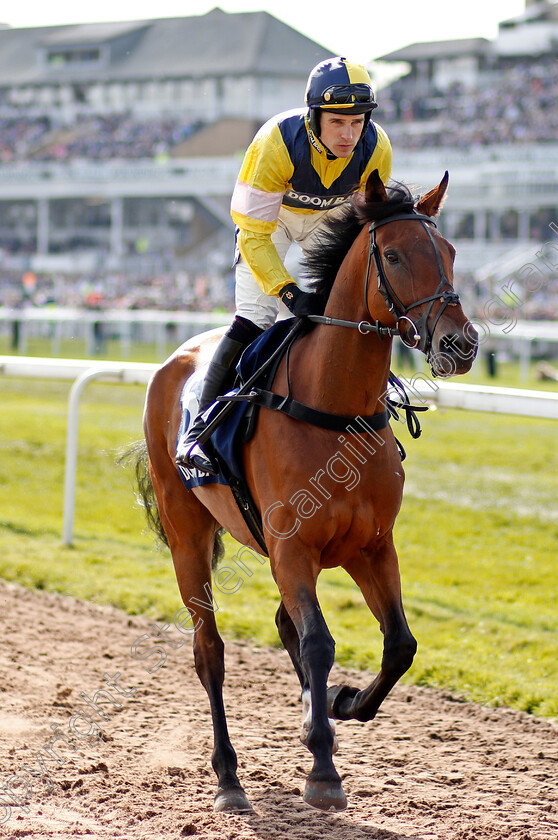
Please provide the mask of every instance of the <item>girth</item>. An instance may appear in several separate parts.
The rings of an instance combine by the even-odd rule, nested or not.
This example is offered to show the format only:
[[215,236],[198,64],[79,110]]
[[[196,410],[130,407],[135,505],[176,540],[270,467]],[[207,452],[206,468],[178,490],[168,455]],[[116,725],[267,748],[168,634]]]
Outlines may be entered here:
[[349,426],[355,423],[357,419],[364,420],[367,426],[375,431],[379,431],[388,425],[389,417],[388,411],[360,418],[333,414],[314,409],[287,396],[283,396],[261,388],[253,388],[249,393],[219,397],[219,401],[230,401],[234,402],[243,401],[272,410],[282,412],[295,419],[324,429],[341,432],[347,431]]

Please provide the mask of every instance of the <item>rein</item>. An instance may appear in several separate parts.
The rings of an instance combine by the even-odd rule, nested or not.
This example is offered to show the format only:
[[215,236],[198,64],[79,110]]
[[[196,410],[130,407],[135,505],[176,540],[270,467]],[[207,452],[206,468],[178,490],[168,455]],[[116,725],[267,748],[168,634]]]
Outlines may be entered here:
[[[431,217],[414,212],[399,214],[371,223],[369,227],[370,241],[364,288],[365,307],[374,323],[363,321],[359,322],[333,318],[328,316],[311,315],[307,317],[310,321],[327,325],[345,327],[357,329],[362,334],[376,333],[380,338],[393,336],[399,334],[405,344],[413,349],[418,348],[426,354],[430,351],[434,331],[441,316],[448,305],[456,305],[459,301],[459,297],[452,287],[444,272],[441,257],[433,237],[426,224],[436,226]],[[434,250],[440,275],[440,282],[435,293],[405,306],[394,291],[387,277],[376,241],[375,231],[379,227],[394,221],[419,221],[427,232]],[[372,262],[375,266],[379,290],[384,298],[389,311],[393,314],[396,320],[395,327],[382,326],[378,320],[374,320],[369,308],[368,295]],[[407,321],[413,330],[413,344],[407,342],[399,326],[401,321]],[[416,323],[407,315],[412,309],[426,303],[430,304]],[[435,300],[441,301],[441,305],[431,329],[427,326]],[[451,288],[443,290],[445,284]]]
[[397,327],[390,327],[382,326],[378,320],[373,324],[367,321],[362,321],[358,322],[334,318],[327,316],[313,315],[309,315],[305,318],[311,322],[334,326],[339,326],[358,329],[361,334],[365,335],[373,332],[377,333],[380,337],[397,335],[399,331]]

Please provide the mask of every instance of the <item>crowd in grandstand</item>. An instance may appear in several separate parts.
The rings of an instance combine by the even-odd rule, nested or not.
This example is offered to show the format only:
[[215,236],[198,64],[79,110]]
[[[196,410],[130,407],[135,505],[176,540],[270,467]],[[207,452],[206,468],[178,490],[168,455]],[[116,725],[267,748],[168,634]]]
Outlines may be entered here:
[[[225,276],[218,272],[160,272],[131,281],[129,275],[116,272],[97,274],[58,275],[54,273],[37,273],[31,290],[22,283],[22,273],[2,271],[0,275],[0,306],[15,309],[25,306],[58,306],[89,310],[117,309],[136,310],[145,309],[194,312],[232,312],[234,308],[234,280],[232,272]],[[521,291],[521,283],[514,281],[515,299],[498,293],[498,288],[506,285],[502,280],[496,289],[490,280],[480,282],[472,273],[456,277],[456,283],[465,309],[470,317],[485,320],[488,307],[491,318],[501,318],[503,323],[513,313],[519,320],[558,320],[558,277],[547,277],[536,292]]]
[[[486,74],[474,91],[456,83],[447,91],[431,91],[425,96],[409,99],[409,85],[399,79],[379,93],[379,120],[387,130],[395,149],[449,146],[464,148],[501,143],[556,142],[558,138],[558,61],[519,64]],[[83,158],[93,160],[153,158],[168,154],[200,127],[200,123],[179,119],[141,120],[129,113],[96,115],[83,115],[68,125],[53,115],[0,117],[0,165],[20,161],[64,161]],[[233,306],[232,279],[218,275],[178,273],[161,273],[130,284],[130,278],[113,275],[94,277],[64,277],[62,281],[48,275],[40,276],[28,305],[46,305],[171,309],[196,311],[231,310]],[[558,319],[558,281],[554,281],[538,293],[524,300],[520,318]],[[20,306],[23,298],[20,275],[0,272],[0,306]],[[479,318],[489,291],[482,287],[467,310]]]
[[99,274],[60,274],[48,272],[33,274],[31,286],[27,281],[31,274],[12,271],[0,271],[0,305],[11,308],[53,306],[98,310],[109,309],[151,309],[171,311],[195,311],[199,312],[230,311],[234,308],[234,289],[232,276],[223,276],[219,273],[160,272],[146,276],[139,276],[133,282],[127,274],[115,272]]
[[[445,145],[464,148],[500,143],[556,142],[558,135],[558,61],[519,64],[485,74],[475,90],[456,82],[448,91],[435,91],[410,99],[406,80],[398,80],[380,93],[380,119],[396,148],[419,148]],[[177,118],[141,120],[128,113],[105,115],[83,115],[69,125],[52,116],[31,117],[13,116],[0,118],[0,163],[21,160],[55,161],[82,158],[98,160],[120,158],[134,159],[155,157],[169,153],[200,127],[200,123]]]
[[557,142],[558,136],[558,61],[515,65],[499,72],[484,75],[484,81],[474,89],[468,89],[463,84],[455,83],[446,91],[430,91],[428,95],[409,99],[408,86],[399,81],[379,95],[383,118],[393,144],[397,148],[426,148],[445,146],[464,148],[503,143]]
[[140,120],[127,113],[103,115],[82,115],[70,124],[52,117],[0,117],[0,163],[24,160],[51,161],[62,161],[80,158],[96,160],[153,158],[161,155],[165,155],[187,138],[199,127],[200,123],[191,120],[167,119]]

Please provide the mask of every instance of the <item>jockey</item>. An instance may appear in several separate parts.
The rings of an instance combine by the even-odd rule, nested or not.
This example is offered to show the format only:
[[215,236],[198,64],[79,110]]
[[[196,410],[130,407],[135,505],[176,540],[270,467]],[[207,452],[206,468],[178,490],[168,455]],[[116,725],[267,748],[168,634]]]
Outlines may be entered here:
[[324,221],[356,191],[363,191],[369,174],[377,168],[383,182],[387,183],[391,173],[391,145],[385,131],[371,120],[371,111],[377,107],[368,72],[363,66],[350,63],[342,56],[321,61],[310,73],[306,91],[306,107],[285,112],[271,119],[260,129],[247,151],[232,195],[231,214],[237,228],[236,283],[236,309],[234,321],[218,345],[205,377],[196,421],[177,446],[177,464],[214,474],[215,467],[196,439],[206,425],[202,415],[214,401],[232,385],[234,366],[247,345],[275,322],[282,301],[294,316],[302,317],[323,312],[323,301],[315,294],[301,290],[282,262],[294,240],[307,252]]

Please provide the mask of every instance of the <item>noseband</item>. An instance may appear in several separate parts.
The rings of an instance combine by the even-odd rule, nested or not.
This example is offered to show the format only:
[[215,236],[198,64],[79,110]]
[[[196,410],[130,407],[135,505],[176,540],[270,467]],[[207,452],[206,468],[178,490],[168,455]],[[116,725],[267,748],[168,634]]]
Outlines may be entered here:
[[[428,225],[436,226],[433,220],[428,216],[412,212],[411,213],[395,215],[372,223],[369,228],[370,242],[365,284],[365,302],[367,310],[371,316],[368,301],[368,293],[370,277],[371,262],[374,261],[378,282],[378,289],[382,295],[389,310],[396,319],[396,329],[405,344],[413,349],[418,348],[427,355],[431,349],[433,335],[439,320],[448,305],[458,305],[459,297],[451,285],[445,274],[440,253]],[[431,242],[435,253],[440,277],[440,281],[435,293],[405,306],[394,291],[387,277],[376,241],[376,228],[395,221],[412,221],[420,221]],[[408,342],[399,328],[401,321],[407,321],[413,330],[413,344]],[[416,323],[407,315],[412,309],[423,304],[429,304]],[[428,324],[436,299],[442,304],[430,329]],[[450,286],[446,290],[443,286]]]
[[[307,318],[315,323],[356,328],[363,334],[375,332],[381,337],[399,335],[407,346],[419,349],[427,355],[431,350],[433,334],[441,316],[448,305],[458,305],[459,297],[446,277],[439,250],[427,225],[437,226],[430,217],[413,212],[395,215],[370,223],[370,242],[364,289],[365,305],[370,317],[374,320],[368,304],[368,296],[372,261],[374,262],[378,283],[378,289],[384,298],[389,311],[396,319],[396,327],[384,327],[376,320],[374,324],[366,321],[355,322],[325,316],[312,315]],[[440,276],[440,281],[435,293],[405,306],[394,291],[386,275],[380,253],[376,241],[376,229],[384,225],[396,221],[418,221],[425,229],[434,249]],[[407,321],[413,332],[413,343],[408,343],[400,329],[401,321]],[[423,304],[429,304],[416,323],[407,315],[412,309]],[[430,330],[428,323],[436,299],[441,305]]]

